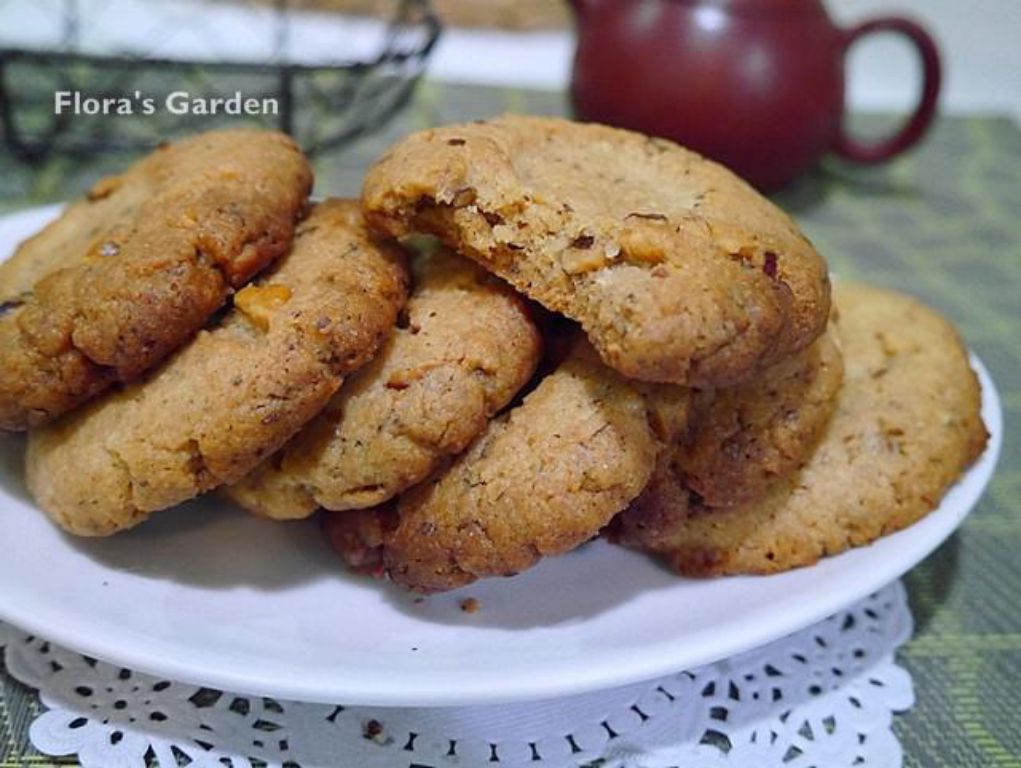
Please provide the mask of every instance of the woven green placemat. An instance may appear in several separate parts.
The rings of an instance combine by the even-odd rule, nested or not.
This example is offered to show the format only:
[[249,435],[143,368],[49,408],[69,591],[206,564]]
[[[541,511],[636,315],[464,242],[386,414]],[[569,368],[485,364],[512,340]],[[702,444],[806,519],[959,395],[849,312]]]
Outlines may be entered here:
[[[917,295],[952,318],[991,371],[1003,398],[1006,420],[1003,456],[989,491],[960,531],[905,578],[917,629],[899,659],[913,675],[918,704],[894,721],[911,768],[1021,768],[1021,532],[1021,194],[1021,132],[1010,118],[941,118],[921,148],[890,165],[865,171],[831,163],[776,199],[794,214],[839,275],[895,287]],[[357,194],[363,169],[393,140],[411,130],[439,123],[487,117],[506,110],[559,115],[567,110],[562,96],[550,93],[425,83],[408,109],[382,131],[317,161],[317,194]],[[56,159],[31,169],[0,154],[0,212],[76,196],[95,179],[123,165],[124,157]],[[0,768],[77,764],[72,760],[43,758],[27,745],[27,726],[38,711],[36,697],[0,670]],[[874,129],[885,120],[860,119],[862,130]]]

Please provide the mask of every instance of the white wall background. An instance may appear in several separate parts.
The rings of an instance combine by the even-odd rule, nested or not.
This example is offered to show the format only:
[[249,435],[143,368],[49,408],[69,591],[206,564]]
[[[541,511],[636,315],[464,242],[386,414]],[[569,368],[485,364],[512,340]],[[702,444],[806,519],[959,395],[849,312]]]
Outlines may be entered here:
[[[844,24],[898,8],[924,22],[941,45],[945,70],[944,105],[951,110],[970,111],[994,110],[1011,112],[1021,119],[1021,0],[899,0],[829,0],[828,5],[834,18]],[[856,47],[851,54],[850,98],[852,103],[882,107],[909,103],[918,86],[918,75],[913,54],[905,43],[879,38]]]
[[[940,42],[945,72],[943,96],[943,108],[956,112],[979,111],[1009,112],[1021,121],[1021,0],[826,0],[832,15],[839,23],[847,25],[876,14],[903,13],[923,22]],[[511,34],[449,30],[431,66],[431,76],[452,81],[528,85],[558,89],[567,83],[574,37],[568,33]],[[919,77],[914,54],[908,44],[884,35],[858,44],[852,52],[849,68],[849,100],[853,107],[865,109],[906,109],[917,93]]]

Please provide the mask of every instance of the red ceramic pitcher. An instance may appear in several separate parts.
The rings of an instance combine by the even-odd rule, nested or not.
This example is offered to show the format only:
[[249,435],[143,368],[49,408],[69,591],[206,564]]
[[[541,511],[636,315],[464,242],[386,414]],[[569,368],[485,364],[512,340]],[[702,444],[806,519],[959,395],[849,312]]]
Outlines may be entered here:
[[[820,0],[570,0],[577,16],[578,46],[574,62],[572,96],[576,114],[582,119],[611,124],[671,138],[727,165],[762,189],[773,190],[793,180],[829,152],[858,163],[880,163],[908,149],[920,139],[933,119],[942,75],[936,43],[913,21],[895,16],[872,19],[845,30],[834,25]],[[850,47],[863,36],[884,31],[899,33],[915,45],[922,63],[923,85],[918,104],[904,126],[890,137],[867,143],[850,136],[843,123],[845,58]]]

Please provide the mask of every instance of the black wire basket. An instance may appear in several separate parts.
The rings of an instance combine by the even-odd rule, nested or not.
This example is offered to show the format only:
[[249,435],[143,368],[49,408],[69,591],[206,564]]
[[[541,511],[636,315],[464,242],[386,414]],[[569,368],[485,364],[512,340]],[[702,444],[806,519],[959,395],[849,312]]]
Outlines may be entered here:
[[[229,125],[272,127],[291,133],[309,155],[331,149],[381,126],[410,96],[442,31],[429,0],[400,0],[391,19],[383,24],[297,8],[301,0],[273,0],[238,3],[207,3],[191,8],[178,0],[138,0],[140,18],[151,23],[151,31],[137,34],[128,28],[128,40],[91,40],[79,0],[32,4],[25,9],[22,31],[32,32],[45,27],[31,16],[45,13],[49,5],[55,18],[42,18],[53,30],[54,40],[44,48],[31,45],[0,28],[0,125],[5,145],[12,155],[30,163],[60,153],[131,151],[150,148],[177,135]],[[175,39],[175,24],[198,26],[204,35],[215,29],[221,14],[236,14],[223,41],[240,34],[253,34],[251,29],[236,29],[240,12],[266,40],[257,56],[238,51],[217,52],[215,43],[197,51],[163,53],[165,41]],[[161,7],[173,11],[165,22],[157,17]],[[318,36],[318,51],[306,40]],[[328,37],[332,30],[339,34],[334,45]],[[139,35],[152,33],[151,44]]]

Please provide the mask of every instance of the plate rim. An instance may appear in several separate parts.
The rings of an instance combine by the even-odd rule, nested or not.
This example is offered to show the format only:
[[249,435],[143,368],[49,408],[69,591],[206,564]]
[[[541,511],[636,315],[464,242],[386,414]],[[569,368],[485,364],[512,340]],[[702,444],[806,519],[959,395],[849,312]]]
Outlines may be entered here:
[[[437,707],[506,704],[550,699],[625,686],[692,669],[761,647],[811,625],[881,589],[921,562],[959,528],[985,493],[999,460],[1003,439],[1003,411],[999,393],[985,364],[972,352],[969,360],[979,379],[982,393],[982,417],[990,436],[985,451],[945,494],[938,507],[916,523],[881,540],[899,537],[906,543],[907,556],[887,560],[861,578],[840,586],[836,598],[824,601],[800,601],[786,597],[772,619],[751,630],[736,632],[710,645],[701,642],[699,653],[685,652],[681,635],[635,647],[601,650],[597,663],[572,665],[569,677],[554,673],[505,678],[497,689],[486,678],[479,682],[462,676],[442,689],[416,686],[413,680],[375,681],[370,688],[356,676],[297,680],[219,669],[195,661],[111,643],[112,631],[99,638],[78,635],[58,618],[0,599],[0,618],[11,625],[85,655],[175,682],[216,688],[223,691],[309,703]],[[53,216],[62,208],[60,204],[27,209],[0,217],[0,223],[8,224],[12,218]],[[958,504],[955,514],[944,508],[947,495],[960,487],[965,478],[971,481],[970,492]],[[875,543],[820,561],[828,562],[874,547]],[[761,579],[778,578],[774,576],[735,577]]]

